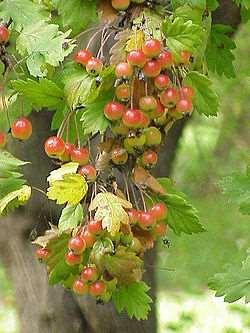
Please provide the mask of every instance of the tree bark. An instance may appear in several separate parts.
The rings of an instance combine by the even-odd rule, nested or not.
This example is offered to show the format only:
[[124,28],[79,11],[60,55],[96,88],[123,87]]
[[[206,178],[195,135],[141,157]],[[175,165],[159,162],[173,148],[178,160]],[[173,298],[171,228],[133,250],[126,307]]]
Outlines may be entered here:
[[[15,293],[21,333],[106,333],[155,333],[157,329],[155,306],[155,301],[152,306],[152,311],[148,320],[141,322],[131,320],[124,314],[118,315],[111,304],[103,305],[96,305],[94,301],[86,297],[76,297],[59,286],[53,287],[49,286],[47,280],[47,274],[44,266],[39,264],[34,257],[34,252],[30,243],[30,233],[32,238],[46,230],[48,226],[48,221],[54,223],[58,220],[58,209],[39,193],[35,192],[27,207],[19,209],[14,215],[1,220],[0,247],[0,258],[6,268],[7,276],[11,280]],[[48,135],[51,116],[50,112],[33,115],[34,132],[33,139],[25,143],[11,144],[11,149],[17,157],[31,161],[31,165],[26,168],[26,177],[33,186],[46,189],[46,178],[53,166],[43,151],[43,143]],[[157,171],[158,176],[168,176],[172,168],[177,146],[186,122],[180,120],[170,131],[160,157],[160,165]],[[147,256],[145,265],[147,270],[144,278],[152,288],[151,293],[154,302],[156,295],[156,286],[153,269],[148,267],[154,267],[156,251],[150,251]],[[231,6],[231,1],[222,1],[223,10],[219,17],[223,18],[228,9],[227,4]]]

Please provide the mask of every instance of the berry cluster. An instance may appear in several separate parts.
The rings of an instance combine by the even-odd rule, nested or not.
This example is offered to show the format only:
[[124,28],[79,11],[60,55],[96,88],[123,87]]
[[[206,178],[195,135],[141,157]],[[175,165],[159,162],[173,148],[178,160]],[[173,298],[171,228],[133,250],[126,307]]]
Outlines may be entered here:
[[[171,52],[164,49],[161,42],[156,39],[149,39],[144,44],[142,49],[133,50],[127,54],[127,61],[117,64],[115,71],[116,79],[115,97],[113,101],[108,102],[104,109],[104,116],[112,122],[112,131],[117,140],[111,154],[113,163],[118,165],[127,163],[130,154],[136,157],[136,163],[145,167],[152,167],[157,163],[158,157],[158,149],[163,137],[165,127],[174,120],[192,112],[193,108],[192,100],[194,96],[194,92],[192,88],[187,86],[182,86],[179,78],[173,75],[172,69],[181,64],[186,65],[192,55],[186,51],[181,52],[179,60],[175,61]],[[139,97],[135,97],[135,87],[138,82],[144,82],[145,86]],[[172,79],[177,80],[177,85],[173,84]]]
[[[73,232],[73,236],[69,239],[67,252],[65,254],[65,262],[70,266],[78,267],[78,274],[72,284],[72,290],[79,295],[89,294],[98,299],[102,298],[108,290],[108,282],[117,278],[117,285],[123,282],[118,280],[121,272],[111,269],[107,266],[100,264],[105,262],[105,256],[110,254],[105,252],[94,255],[96,246],[100,241],[104,242],[108,239],[112,240],[112,256],[123,247],[131,254],[132,252],[136,257],[141,258],[146,250],[152,247],[157,238],[166,235],[167,231],[167,226],[163,221],[167,216],[167,208],[164,203],[156,203],[147,211],[140,211],[135,209],[131,209],[127,211],[130,223],[129,228],[120,231],[120,233],[113,237],[102,227],[102,221],[95,220],[83,221],[83,226],[78,228]],[[38,248],[36,252],[37,258],[45,262],[50,258],[51,254],[49,249],[45,248]],[[147,239],[147,243],[142,241]],[[140,279],[142,274],[139,274]],[[86,255],[88,258],[86,261]]]
[[90,156],[89,151],[86,147],[77,147],[73,144],[69,143],[65,143],[63,139],[57,136],[52,136],[47,139],[44,145],[45,152],[49,157],[60,160],[63,162],[68,162],[70,161],[78,163],[79,165],[78,173],[85,177],[87,181],[92,182],[96,181],[97,173],[95,167],[89,163]]
[[89,74],[96,75],[97,75],[101,72],[103,68],[103,64],[101,60],[100,59],[93,56],[92,52],[91,52],[87,49],[82,49],[84,50],[80,50],[75,56],[75,62],[84,66]]

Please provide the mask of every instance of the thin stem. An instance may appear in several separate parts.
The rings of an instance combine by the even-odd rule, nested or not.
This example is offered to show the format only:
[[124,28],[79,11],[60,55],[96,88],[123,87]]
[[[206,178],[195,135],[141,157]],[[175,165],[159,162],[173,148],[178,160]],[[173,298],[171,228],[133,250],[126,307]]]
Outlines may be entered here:
[[127,179],[124,173],[122,173],[124,181],[126,191],[127,199],[130,203],[130,197],[128,185]]
[[134,186],[135,185],[131,182],[130,181],[130,186],[134,201],[135,205],[136,205],[136,209],[139,210],[139,205],[137,200],[135,191]]
[[137,187],[141,196],[142,201],[143,205],[144,211],[147,211],[147,209],[145,201],[142,190],[141,189],[138,185]]
[[102,30],[103,29],[100,29],[94,33],[90,39],[86,47],[86,49],[89,49],[91,44],[93,41],[98,35]]
[[130,94],[131,92],[130,101],[130,106],[132,110],[133,108],[133,103],[134,93],[134,89],[135,77],[134,74],[131,82],[131,87]]
[[41,193],[47,197],[47,194],[42,190],[34,186],[32,186],[32,189],[36,191]]
[[72,110],[68,111],[68,112],[63,120],[57,133],[57,136],[60,137],[63,135],[64,131],[69,120],[74,112],[74,110]]
[[74,114],[74,119],[76,131],[77,137],[77,143],[79,149],[81,145],[80,139],[80,136],[78,128],[76,114]]

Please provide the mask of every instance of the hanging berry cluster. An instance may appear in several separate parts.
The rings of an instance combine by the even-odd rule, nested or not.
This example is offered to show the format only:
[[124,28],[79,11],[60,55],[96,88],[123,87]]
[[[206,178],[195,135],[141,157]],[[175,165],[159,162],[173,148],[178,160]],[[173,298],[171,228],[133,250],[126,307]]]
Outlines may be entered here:
[[[141,281],[143,273],[143,258],[146,251],[154,246],[154,242],[160,237],[167,236],[167,205],[162,201],[147,200],[157,186],[156,193],[163,193],[162,188],[148,171],[157,164],[159,150],[165,135],[176,120],[190,114],[193,109],[192,99],[194,95],[193,88],[182,85],[181,71],[188,65],[192,55],[184,49],[180,54],[178,60],[175,60],[173,54],[165,47],[162,40],[148,37],[140,47],[127,52],[125,60],[114,65],[115,81],[114,85],[115,91],[113,98],[104,105],[103,113],[110,123],[110,126],[101,140],[100,151],[94,159],[87,146],[81,146],[66,142],[59,136],[49,137],[45,143],[45,151],[48,156],[66,162],[78,163],[77,173],[85,178],[89,187],[89,193],[83,204],[89,213],[80,226],[74,229],[69,236],[63,260],[68,266],[73,267],[75,273],[68,286],[78,295],[89,294],[101,301],[106,302],[121,288]],[[89,75],[97,78],[109,64],[86,48],[78,51],[74,58],[75,63],[84,68]],[[49,246],[37,249],[37,257],[46,262],[49,268],[54,258],[53,247]],[[139,186],[136,178],[143,175],[152,178],[156,184],[149,190]],[[119,221],[115,228],[112,224],[116,217]]]

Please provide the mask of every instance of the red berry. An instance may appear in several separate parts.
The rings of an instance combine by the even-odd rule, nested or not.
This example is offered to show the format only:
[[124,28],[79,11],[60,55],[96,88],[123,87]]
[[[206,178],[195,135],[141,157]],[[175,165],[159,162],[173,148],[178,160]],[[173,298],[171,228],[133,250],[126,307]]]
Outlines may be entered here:
[[158,221],[165,219],[167,216],[167,208],[165,204],[163,203],[158,203],[156,204],[149,210],[152,216]]
[[161,236],[159,237],[166,235],[167,231],[167,225],[164,223],[159,223],[155,225],[153,231],[156,236]]
[[68,247],[70,250],[74,252],[74,254],[81,254],[86,248],[86,244],[84,239],[80,236],[75,236],[77,237],[74,237],[69,240]]
[[110,102],[105,106],[104,111],[104,113],[107,119],[113,121],[121,119],[124,111],[124,107],[123,105],[116,102]]
[[0,148],[4,148],[6,144],[6,134],[2,132],[0,132]]
[[96,179],[97,175],[95,167],[91,165],[86,165],[79,168],[78,173],[85,177],[88,181],[94,182]]
[[81,279],[77,279],[74,283],[72,288],[75,293],[79,295],[83,295],[88,293],[89,288],[87,284],[82,281]]
[[162,104],[167,107],[172,107],[176,105],[179,100],[179,93],[176,89],[172,87],[173,88],[169,88],[161,93],[160,95],[160,99]]
[[65,259],[66,263],[70,266],[78,265],[80,264],[82,260],[82,256],[80,255],[75,254],[75,253],[71,251],[65,254]]
[[172,53],[168,51],[164,51],[160,53],[158,57],[158,61],[159,61],[163,69],[168,68],[170,68],[173,64],[174,63]]
[[146,77],[155,77],[159,75],[161,71],[161,63],[156,60],[149,60],[145,65],[143,68],[143,72]]
[[115,73],[117,78],[130,78],[133,74],[133,69],[131,65],[126,62],[121,62],[123,63],[119,63],[116,67]]
[[95,75],[100,73],[101,72],[103,68],[103,64],[101,60],[97,58],[92,58],[87,62],[86,69],[88,73],[93,74]]
[[145,55],[143,51],[139,50],[134,50],[130,52],[129,52],[127,56],[127,60],[130,65],[135,66],[139,66],[137,67],[142,68],[145,64],[147,60]]
[[71,159],[74,163],[75,162],[79,163],[79,165],[86,165],[89,161],[89,152],[87,148],[76,148],[71,151]]
[[170,84],[170,82],[171,82],[169,77],[168,76],[164,74],[161,74],[157,76],[154,80],[154,85],[155,85],[157,89],[162,90],[166,89]]
[[27,118],[23,117],[14,121],[11,128],[11,132],[13,137],[17,139],[24,140],[26,140],[31,136],[32,132],[32,125],[30,121]]
[[117,85],[115,92],[117,98],[122,101],[126,101],[129,100],[129,99],[131,95],[131,89],[129,85],[127,84],[122,84],[118,86]]
[[0,43],[4,43],[8,42],[9,38],[9,31],[7,27],[3,24],[0,24]]
[[93,246],[96,240],[95,236],[86,229],[86,231],[85,229],[81,236],[85,241],[87,249],[88,248],[89,248]]
[[50,157],[57,157],[57,158],[63,155],[65,151],[65,145],[64,141],[60,138],[56,136],[52,136],[47,139],[44,145],[44,147],[46,154]]
[[36,256],[38,259],[45,260],[49,257],[50,253],[46,248],[38,248],[36,251]]
[[158,160],[158,157],[157,153],[151,150],[148,150],[144,152],[142,156],[142,161],[143,165],[147,166],[151,166],[156,164]]
[[127,212],[129,216],[129,220],[131,224],[135,224],[138,223],[140,216],[140,212],[134,209],[131,209],[127,211]]
[[154,225],[156,222],[155,218],[148,212],[141,212],[139,221],[139,225],[143,228],[146,228]]
[[92,282],[96,280],[97,280],[98,276],[97,270],[95,266],[85,266],[82,271],[81,274],[81,280],[86,281],[92,281]]
[[122,11],[127,9],[128,8],[130,4],[130,0],[112,0],[112,7],[116,9],[116,10],[120,10]]
[[70,161],[71,157],[71,153],[74,148],[75,150],[75,145],[70,143],[65,143],[65,148],[64,152],[62,156],[60,156],[60,160],[65,161]]
[[191,53],[187,51],[181,51],[180,58],[181,63],[186,65],[190,61]]
[[129,127],[130,128],[140,128],[142,123],[143,118],[143,114],[140,110],[136,109],[129,109],[125,111],[123,115],[122,120],[125,126]]
[[117,147],[112,150],[111,155],[112,162],[117,165],[122,165],[126,163],[128,159],[128,154],[126,150],[124,148],[120,147]]
[[89,292],[92,296],[97,297],[95,296],[100,296],[105,293],[106,289],[105,283],[102,281],[97,281],[93,283],[92,283],[89,288]]
[[195,93],[192,87],[184,86],[180,89],[180,96],[185,99],[191,99],[193,98]]
[[181,99],[181,101],[180,99],[176,105],[176,111],[179,112],[191,112],[193,108],[193,105],[191,101],[187,99]]
[[141,97],[139,101],[139,106],[142,111],[149,112],[156,110],[157,106],[157,102],[155,98],[152,96],[143,96],[145,97]]
[[102,226],[102,221],[100,220],[93,220],[89,221],[89,222],[87,226],[87,230],[90,231],[88,232],[94,234],[98,234],[103,231]]
[[91,52],[87,49],[82,49],[84,50],[81,50],[76,54],[74,59],[75,61],[76,62],[85,66],[86,66],[88,62],[93,56]]
[[142,49],[144,53],[146,56],[151,58],[155,57],[159,55],[161,51],[161,42],[159,40],[155,39],[150,39],[145,42]]

